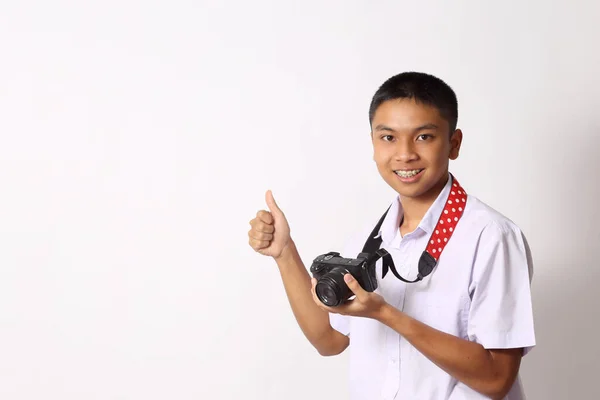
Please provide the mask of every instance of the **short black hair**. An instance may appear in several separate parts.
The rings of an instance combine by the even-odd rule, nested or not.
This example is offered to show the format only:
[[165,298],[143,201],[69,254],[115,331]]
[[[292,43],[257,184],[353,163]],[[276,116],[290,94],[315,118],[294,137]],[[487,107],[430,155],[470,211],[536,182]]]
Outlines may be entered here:
[[399,99],[412,99],[419,103],[425,104],[437,108],[441,116],[448,122],[451,134],[456,130],[458,115],[458,104],[456,95],[452,88],[441,79],[429,74],[420,72],[403,72],[392,77],[385,81],[379,88],[374,95],[371,102],[369,110],[369,122],[371,125],[375,114],[378,107],[385,101]]

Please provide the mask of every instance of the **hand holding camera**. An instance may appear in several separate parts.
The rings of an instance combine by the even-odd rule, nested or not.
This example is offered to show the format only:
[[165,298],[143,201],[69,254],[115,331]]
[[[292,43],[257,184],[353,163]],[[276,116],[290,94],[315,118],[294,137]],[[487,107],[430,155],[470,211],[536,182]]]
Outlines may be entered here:
[[377,282],[375,274],[375,263],[368,253],[360,253],[356,259],[340,257],[340,254],[336,252],[332,252],[318,256],[315,258],[309,270],[317,281],[315,289],[316,295],[323,304],[332,307],[340,305],[354,295],[345,282],[344,277],[345,274],[351,274],[358,282],[363,289],[369,292],[374,291],[377,287]]
[[378,259],[388,254],[386,250],[381,249],[372,254],[366,253],[360,253],[356,259],[340,257],[339,253],[333,252],[321,255],[315,258],[311,266],[310,270],[313,275],[312,282],[312,292],[314,301],[323,309],[329,312],[363,317],[378,318],[386,303],[383,297],[373,292],[377,289],[377,284],[375,264]]

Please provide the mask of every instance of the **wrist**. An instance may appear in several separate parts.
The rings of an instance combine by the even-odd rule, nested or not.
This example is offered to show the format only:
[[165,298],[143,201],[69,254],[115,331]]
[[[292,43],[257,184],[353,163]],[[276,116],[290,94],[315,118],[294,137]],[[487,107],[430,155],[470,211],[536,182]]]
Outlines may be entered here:
[[394,314],[398,312],[398,310],[386,302],[380,308],[374,317],[376,320],[384,324],[389,326],[391,320],[394,319]]
[[416,320],[398,309],[389,304],[386,303],[379,312],[377,320],[383,324],[393,329],[405,338],[409,340],[414,336],[416,327],[415,324]]
[[287,264],[294,259],[294,257],[297,251],[295,244],[291,238],[290,238],[287,244],[283,248],[279,256],[273,257],[279,267],[283,264]]

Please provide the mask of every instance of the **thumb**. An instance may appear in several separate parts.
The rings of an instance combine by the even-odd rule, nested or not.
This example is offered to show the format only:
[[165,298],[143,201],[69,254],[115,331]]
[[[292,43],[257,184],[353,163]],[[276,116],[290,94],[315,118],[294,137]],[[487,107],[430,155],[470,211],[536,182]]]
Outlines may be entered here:
[[366,292],[360,285],[356,280],[350,273],[346,273],[344,276],[344,280],[346,283],[348,287],[356,296],[359,300],[362,300],[366,294]]
[[266,191],[266,202],[269,209],[273,214],[282,215],[283,213],[276,203],[271,190]]

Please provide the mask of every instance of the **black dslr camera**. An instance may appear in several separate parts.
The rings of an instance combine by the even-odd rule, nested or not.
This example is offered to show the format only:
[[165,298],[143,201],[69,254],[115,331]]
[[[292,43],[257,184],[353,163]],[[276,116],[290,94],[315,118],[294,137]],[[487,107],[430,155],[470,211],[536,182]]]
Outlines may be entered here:
[[373,254],[365,253],[360,253],[356,259],[346,258],[340,257],[340,254],[336,252],[330,252],[319,256],[315,258],[309,270],[317,281],[315,289],[317,296],[323,304],[332,307],[340,305],[354,295],[345,282],[344,277],[345,273],[350,273],[357,281],[365,291],[372,292],[377,288],[377,283],[375,265],[378,259],[388,254],[383,248]]

